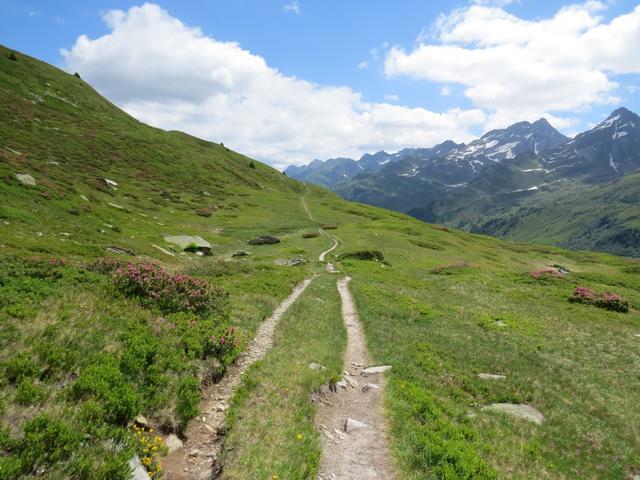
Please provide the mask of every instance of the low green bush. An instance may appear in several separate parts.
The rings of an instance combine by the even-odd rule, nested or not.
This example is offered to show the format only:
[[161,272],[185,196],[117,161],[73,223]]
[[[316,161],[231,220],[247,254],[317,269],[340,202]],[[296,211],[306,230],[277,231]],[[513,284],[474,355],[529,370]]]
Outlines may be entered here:
[[199,389],[199,384],[197,378],[192,376],[187,376],[182,379],[179,386],[177,396],[177,401],[175,409],[176,416],[179,422],[179,428],[183,431],[190,420],[199,414],[199,404],[201,397]]
[[15,401],[20,405],[27,406],[42,403],[47,397],[47,391],[44,387],[37,385],[30,379],[22,379],[17,387],[15,395]]
[[349,252],[341,254],[338,258],[341,260],[350,259],[372,261],[377,261],[384,262],[384,256],[382,252],[377,250],[361,250],[359,251]]

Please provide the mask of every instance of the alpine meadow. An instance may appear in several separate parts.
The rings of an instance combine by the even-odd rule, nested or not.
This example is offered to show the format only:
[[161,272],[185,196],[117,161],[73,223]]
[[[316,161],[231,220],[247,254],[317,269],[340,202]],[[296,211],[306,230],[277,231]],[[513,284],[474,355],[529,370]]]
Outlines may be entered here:
[[[348,5],[335,24],[294,26],[343,5],[301,2],[220,2],[219,24],[207,6],[168,2],[107,11],[99,1],[63,7],[56,22],[52,6],[40,1],[25,14],[14,0],[2,4],[0,66],[0,479],[149,480],[303,480],[428,480],[573,479],[640,480],[640,130],[637,51],[622,46],[640,39],[640,6],[627,3],[472,2],[446,6],[399,2],[424,17],[404,22],[391,6]],[[343,23],[361,15],[373,24],[354,27],[358,37],[333,56],[304,57],[301,48],[328,49],[351,34]],[[70,37],[26,37],[29,23],[46,21]],[[537,63],[538,73],[520,72],[518,54]],[[613,43],[600,49],[590,46],[605,28]],[[495,61],[508,51],[516,55],[503,68],[489,69]],[[591,49],[589,77],[586,59],[572,60],[584,44]],[[34,41],[55,44],[56,53],[39,54]],[[361,52],[350,73],[339,71],[354,51]],[[157,25],[157,37],[126,37]],[[580,100],[555,102],[555,88]],[[601,88],[586,101],[587,78]],[[387,22],[386,42],[370,43]],[[525,90],[530,97],[519,103],[509,95]],[[454,61],[468,62],[468,75],[461,75]],[[135,85],[153,75],[147,90]],[[547,73],[547,61],[562,73]],[[199,99],[201,83],[209,96]]]

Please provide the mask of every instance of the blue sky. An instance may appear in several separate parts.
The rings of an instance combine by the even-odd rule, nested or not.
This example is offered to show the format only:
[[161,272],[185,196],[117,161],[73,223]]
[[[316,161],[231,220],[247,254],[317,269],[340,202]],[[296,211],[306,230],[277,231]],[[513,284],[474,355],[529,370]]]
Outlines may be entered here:
[[[195,2],[187,1],[158,1],[141,9],[142,2],[106,1],[32,1],[0,0],[0,42],[68,70],[77,70],[103,94],[142,120],[161,127],[179,129],[227,144],[277,166],[340,155],[356,155],[381,148],[392,150],[408,146],[427,146],[450,137],[463,142],[492,128],[545,115],[566,134],[576,133],[602,120],[616,106],[623,105],[640,113],[640,51],[630,42],[640,43],[640,9],[637,2],[624,0],[579,2],[486,0],[442,2],[413,1],[249,0]],[[167,55],[147,50],[157,34],[167,41]],[[184,66],[171,55],[183,49]],[[120,59],[131,68],[114,65]],[[231,48],[227,42],[236,42],[239,48]],[[77,40],[85,34],[85,45]]]

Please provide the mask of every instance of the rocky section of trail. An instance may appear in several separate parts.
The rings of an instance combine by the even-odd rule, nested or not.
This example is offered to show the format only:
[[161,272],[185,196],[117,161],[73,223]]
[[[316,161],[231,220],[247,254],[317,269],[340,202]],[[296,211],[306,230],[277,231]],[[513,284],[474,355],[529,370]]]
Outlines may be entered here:
[[348,334],[348,343],[344,358],[344,370],[343,379],[334,386],[327,387],[315,396],[318,410],[315,420],[316,426],[322,435],[323,453],[318,479],[323,480],[357,479],[361,480],[392,479],[396,477],[388,446],[387,430],[383,410],[383,399],[385,383],[384,374],[392,366],[367,367],[370,361],[366,347],[364,334],[348,286],[350,277],[338,281],[338,288],[342,302],[342,315]]

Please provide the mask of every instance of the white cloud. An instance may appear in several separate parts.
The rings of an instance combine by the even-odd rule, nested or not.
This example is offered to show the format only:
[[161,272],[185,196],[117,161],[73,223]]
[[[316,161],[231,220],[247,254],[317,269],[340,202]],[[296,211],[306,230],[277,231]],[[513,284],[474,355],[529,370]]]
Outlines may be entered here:
[[357,66],[358,69],[360,70],[367,69],[369,65],[370,64],[366,61],[361,61]]
[[396,102],[399,100],[399,96],[395,94],[388,94],[384,96],[384,100],[390,102]]
[[126,11],[114,10],[102,15],[112,32],[94,40],[82,35],[69,50],[62,50],[67,70],[79,72],[102,93],[136,118],[162,128],[182,130],[203,138],[223,142],[234,149],[281,167],[290,164],[307,162],[315,157],[354,156],[380,149],[394,150],[409,146],[428,146],[448,138],[463,142],[471,139],[470,129],[485,122],[485,114],[479,109],[455,109],[437,114],[423,108],[410,108],[384,103],[366,103],[359,93],[345,87],[321,86],[293,77],[286,76],[267,64],[263,58],[243,49],[236,43],[218,41],[203,34],[200,29],[186,26],[157,5],[146,4]]
[[295,13],[293,14],[300,15],[301,13],[300,7],[298,1],[295,0],[290,3],[285,5],[283,9],[287,12]]
[[441,89],[440,94],[443,96],[448,96],[452,94],[453,92],[453,90],[451,86],[447,84],[446,84],[441,87]]
[[[567,113],[597,104],[610,104],[619,101],[617,93],[618,86],[612,75],[640,72],[640,57],[636,48],[640,43],[640,6],[605,23],[597,13],[606,7],[602,2],[591,0],[585,3],[562,7],[553,17],[546,19],[526,20],[511,14],[500,8],[484,5],[473,5],[441,16],[434,25],[435,39],[429,43],[423,34],[418,46],[408,52],[396,46],[389,51],[385,59],[385,72],[389,77],[403,75],[418,79],[465,86],[464,94],[477,106],[491,113],[489,127],[504,126],[504,122],[538,118],[551,112]],[[565,125],[571,120],[559,117],[558,122]]]

